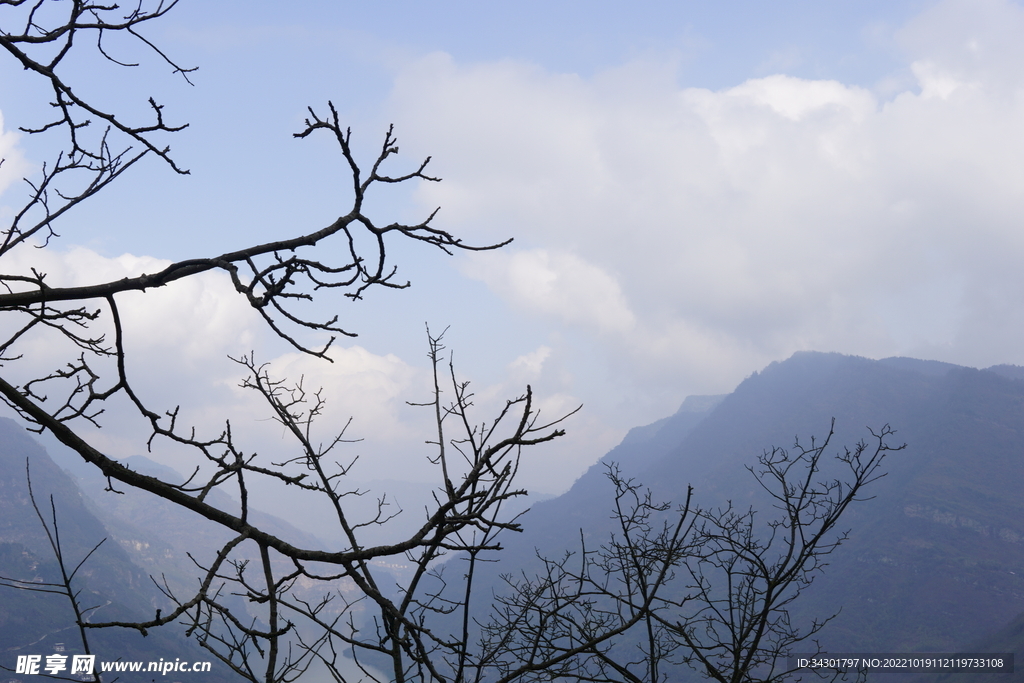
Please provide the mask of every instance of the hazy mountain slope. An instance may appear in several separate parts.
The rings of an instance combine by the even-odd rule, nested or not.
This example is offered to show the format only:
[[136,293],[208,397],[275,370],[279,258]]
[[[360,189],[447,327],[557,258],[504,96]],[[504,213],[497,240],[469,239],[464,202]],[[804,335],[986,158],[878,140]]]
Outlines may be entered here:
[[[1024,383],[1005,368],[982,371],[911,359],[870,360],[833,354],[801,353],[751,376],[696,424],[682,429],[673,447],[647,446],[629,439],[606,457],[622,459],[624,470],[652,487],[656,498],[680,500],[691,483],[701,505],[716,505],[730,499],[742,509],[752,505],[762,519],[772,511],[745,466],[771,446],[790,447],[798,435],[803,443],[826,436],[833,416],[837,421],[831,451],[870,437],[867,427],[878,429],[888,423],[898,430],[893,444],[906,441],[907,449],[890,457],[887,476],[871,489],[876,498],[851,510],[845,523],[852,531],[849,542],[831,557],[831,566],[792,610],[795,618],[820,617],[843,611],[822,635],[823,644],[839,652],[954,651],[1009,623],[1024,610],[1024,427]],[[526,533],[504,538],[506,550],[499,572],[515,571],[514,559],[531,557],[534,547],[550,557],[578,546],[581,526],[590,545],[608,535],[611,488],[589,475],[564,496],[537,506],[524,520]],[[677,414],[657,428],[662,432],[681,418]],[[647,459],[651,465],[637,472],[633,464]]]
[[[105,523],[113,540],[120,544],[137,565],[170,587],[179,596],[189,596],[201,574],[192,558],[206,567],[235,533],[209,522],[195,513],[144,491],[123,487],[121,495],[105,491],[105,479],[90,473],[78,479],[87,497],[87,503]],[[297,528],[285,521],[256,509],[250,509],[249,518],[262,529],[299,547],[312,548],[330,547],[321,539]],[[360,596],[353,582],[344,580],[322,583],[300,578],[294,585],[293,594],[310,600],[319,599],[326,591],[339,591],[353,601]],[[141,456],[133,456],[124,461],[131,469],[179,483],[183,478],[179,473]],[[259,566],[259,547],[251,540],[237,546],[232,557]],[[224,492],[215,490],[206,499],[222,509],[237,510],[240,505]],[[237,614],[247,614],[250,603],[237,597],[225,599]],[[377,562],[382,579],[390,583],[391,569],[383,562]],[[290,563],[278,558],[275,562],[278,571],[283,574],[293,570]],[[335,601],[336,609],[341,610],[341,601]],[[323,613],[336,613],[331,607]],[[361,606],[352,610],[359,613]]]
[[855,510],[847,520],[854,533],[804,607],[820,611],[842,605],[843,612],[823,640],[833,646],[864,651],[955,651],[1013,619],[1024,607],[1024,500],[1019,493],[1024,485],[1024,383],[988,372],[956,367],[933,381],[927,397],[880,390],[879,405],[894,414],[893,424],[902,426],[899,437],[908,443],[908,450],[893,457],[889,476],[877,486],[877,499]]
[[[107,490],[107,480],[89,467],[75,467],[77,476],[56,466],[44,450],[21,427],[9,420],[0,419],[0,576],[54,581],[60,576],[41,526],[29,504],[25,479],[25,458],[30,459],[33,485],[40,506],[48,506],[51,491],[54,497],[65,555],[77,561],[98,541],[107,539],[99,551],[83,566],[76,586],[91,603],[102,605],[96,620],[140,621],[151,619],[157,606],[167,611],[169,604],[155,588],[151,576],[184,600],[191,596],[201,572],[195,562],[206,565],[233,534],[189,511],[143,491],[117,485],[118,494]],[[0,642],[11,658],[19,654],[50,654],[55,643],[63,642],[68,652],[80,652],[67,598],[0,587]],[[213,661],[213,656],[185,637],[181,627],[170,625],[152,630],[146,638],[124,629],[89,632],[101,659],[149,660],[181,658],[196,661]],[[251,508],[249,518],[265,530],[301,547],[322,548],[325,542],[273,516]],[[329,591],[343,592],[351,603],[360,597],[353,582],[341,579],[326,583],[299,578],[293,586],[293,596],[318,601]],[[182,481],[181,474],[139,455],[123,461],[129,468],[170,481]],[[226,594],[220,599],[242,617],[259,618],[245,598]],[[259,550],[253,542],[242,542],[232,557],[243,563],[258,560]],[[239,504],[222,491],[212,491],[207,499],[225,510],[237,509]],[[381,560],[376,576],[385,586],[394,584],[392,568]],[[339,614],[345,601],[335,600],[320,613],[321,618]],[[215,664],[215,674],[204,674],[213,683],[235,677]],[[277,568],[282,574],[292,571],[291,564],[277,559]],[[364,606],[358,603],[348,612],[358,619]],[[14,666],[6,658],[0,664]]]
[[[106,490],[106,480],[99,472],[88,471],[77,479],[86,498],[86,503],[106,525],[113,539],[122,546],[137,564],[148,572],[159,576],[166,573],[173,585],[192,586],[197,572],[195,565],[188,557],[188,552],[201,562],[209,561],[223,545],[234,536],[233,532],[211,523],[192,511],[173,504],[147,492],[122,486],[114,493]],[[323,541],[275,517],[253,509],[250,518],[269,532],[300,547],[323,547]],[[136,471],[172,482],[182,482],[184,478],[176,471],[154,462],[143,456],[132,456],[123,463]],[[207,500],[223,509],[238,510],[238,504],[222,491],[211,491]],[[247,559],[257,559],[258,553],[253,543],[248,549],[244,543],[240,550]]]
[[606,528],[615,491],[607,476],[607,466],[613,463],[619,465],[625,477],[634,477],[642,474],[650,464],[666,456],[721,402],[724,396],[693,396],[688,398],[673,416],[630,430],[622,442],[592,466],[578,479],[570,490],[557,498],[535,503],[521,519],[525,532],[521,534],[504,534],[500,541],[506,549],[500,555],[501,561],[491,568],[493,575],[536,566],[535,550],[548,557],[560,556],[566,549],[575,549],[579,543],[579,530],[583,529],[591,536]]
[[889,458],[888,476],[874,486],[875,500],[854,508],[845,522],[852,531],[849,543],[832,558],[832,566],[793,613],[801,616],[826,615],[842,608],[842,613],[822,636],[822,642],[835,649],[867,652],[950,651],[1009,621],[1024,608],[1024,543],[1024,502],[1019,493],[1024,485],[1024,384],[989,372],[897,359],[878,362],[826,354],[799,354],[748,379],[684,441],[676,455],[654,465],[646,476],[664,496],[672,492],[666,482],[694,481],[702,502],[714,497],[759,503],[752,477],[740,467],[770,445],[790,446],[795,436],[825,435],[831,416],[837,417],[836,447],[867,437],[866,425],[877,429],[887,422],[897,429],[897,441],[908,443],[908,449]]
[[986,653],[1016,653],[1014,669],[1014,673],[998,673],[975,674],[958,672],[944,675],[930,681],[922,677],[914,683],[1019,683],[1024,680],[1024,662],[1020,656],[1024,651],[1024,612],[998,631],[970,644],[966,651]]
[[[0,576],[40,583],[60,581],[60,573],[52,549],[31,504],[26,478],[26,460],[29,464],[35,500],[52,529],[51,495],[67,569],[71,571],[95,545],[111,535],[86,505],[75,482],[52,462],[44,450],[16,422],[0,417]],[[52,654],[56,643],[64,643],[67,653],[83,652],[68,599],[58,595],[0,587],[0,649],[3,653],[3,665],[12,667],[17,654]],[[91,621],[151,619],[156,606],[164,606],[147,573],[132,563],[124,549],[108,539],[77,573],[74,583],[83,607],[98,606],[91,614]],[[210,661],[210,655],[171,629],[157,630],[145,638],[133,630],[107,629],[88,633],[94,651],[102,661],[115,659],[155,661],[162,657]],[[225,673],[215,664],[210,683],[227,679]]]

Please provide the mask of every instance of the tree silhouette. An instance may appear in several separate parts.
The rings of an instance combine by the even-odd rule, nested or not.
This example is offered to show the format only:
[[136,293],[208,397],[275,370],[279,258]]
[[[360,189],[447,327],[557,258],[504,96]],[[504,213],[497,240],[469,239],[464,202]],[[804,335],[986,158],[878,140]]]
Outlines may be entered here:
[[[123,627],[143,632],[175,622],[240,676],[254,682],[290,682],[320,661],[341,681],[340,656],[386,668],[388,679],[450,682],[552,680],[662,682],[674,665],[690,662],[720,681],[781,680],[777,659],[806,636],[785,621],[785,607],[821,568],[821,561],[842,539],[830,535],[839,517],[877,475],[892,430],[877,433],[877,444],[839,456],[850,467],[848,478],[820,485],[814,478],[828,442],[790,454],[776,449],[762,459],[758,478],[775,497],[783,514],[770,524],[767,540],[756,531],[753,513],[701,510],[688,498],[680,505],[660,504],[614,468],[616,533],[598,549],[582,546],[560,558],[544,560],[539,576],[506,576],[507,593],[497,597],[489,618],[474,618],[491,598],[474,594],[476,567],[501,549],[499,534],[520,529],[507,502],[525,493],[514,484],[521,449],[556,439],[566,415],[542,420],[529,386],[489,419],[475,416],[472,391],[446,359],[441,335],[427,335],[435,384],[424,406],[432,412],[437,432],[428,441],[438,478],[433,502],[418,530],[383,545],[367,545],[364,530],[389,520],[382,503],[373,519],[355,519],[347,509],[346,467],[336,460],[335,449],[347,440],[344,429],[322,440],[317,425],[325,404],[319,390],[276,376],[249,353],[232,359],[247,373],[242,386],[257,395],[291,440],[291,454],[279,462],[241,450],[227,421],[218,433],[204,434],[181,422],[179,407],[155,407],[143,397],[128,366],[119,300],[127,292],[144,292],[209,271],[226,272],[236,292],[278,337],[302,353],[328,361],[336,337],[354,335],[336,317],[313,319],[302,305],[333,290],[357,300],[373,287],[406,288],[388,254],[394,240],[412,240],[443,251],[498,249],[510,241],[476,247],[433,225],[436,211],[417,224],[379,224],[364,210],[367,198],[393,184],[439,181],[427,173],[428,159],[405,171],[390,172],[399,148],[392,128],[364,171],[353,152],[350,132],[330,101],[324,110],[311,109],[296,139],[325,135],[342,155],[351,178],[350,203],[342,216],[324,227],[302,226],[274,241],[174,262],[158,272],[77,287],[50,286],[46,273],[0,274],[0,311],[4,315],[0,345],[0,397],[36,431],[48,431],[106,476],[112,489],[133,486],[191,511],[234,534],[211,561],[197,561],[198,584],[188,595],[158,581],[168,605],[144,621],[97,623],[75,606],[80,629]],[[191,72],[147,38],[144,31],[178,3],[142,1],[132,9],[76,0],[0,0],[0,44],[19,65],[52,90],[52,118],[20,127],[30,135],[44,137],[59,150],[25,186],[24,200],[0,235],[0,265],[15,252],[49,248],[77,209],[147,157],[157,158],[174,173],[188,174],[174,157],[166,138],[187,128],[149,98],[149,120],[136,121],[84,95],[71,64],[86,50],[122,67],[111,46],[132,40],[186,81]],[[104,406],[123,401],[148,428],[150,448],[172,445],[197,452],[204,464],[184,484],[144,475],[120,463],[84,438],[82,426],[102,424]],[[345,541],[343,548],[297,547],[252,522],[249,493],[254,480],[268,480],[326,500]],[[66,356],[50,371],[23,377],[35,339],[63,348]],[[414,569],[398,584],[374,562],[399,557]],[[213,504],[209,494],[216,488],[235,492],[236,509]],[[75,601],[73,571],[56,590]],[[313,346],[310,333],[328,333],[328,342]],[[358,599],[340,588],[354,585]]]

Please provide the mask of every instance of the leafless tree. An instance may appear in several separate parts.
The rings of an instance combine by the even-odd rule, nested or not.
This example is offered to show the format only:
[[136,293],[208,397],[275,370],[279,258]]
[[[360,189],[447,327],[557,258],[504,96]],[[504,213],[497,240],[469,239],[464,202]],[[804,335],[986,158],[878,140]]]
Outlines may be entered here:
[[[531,391],[509,402],[494,420],[483,424],[470,421],[468,387],[450,374],[453,401],[444,404],[438,371],[440,340],[429,340],[435,372],[436,461],[442,481],[433,510],[416,533],[384,546],[368,546],[360,541],[361,525],[386,522],[384,514],[362,523],[348,518],[344,505],[346,468],[336,464],[332,450],[345,439],[339,434],[324,446],[313,439],[312,424],[324,407],[319,394],[270,376],[268,368],[247,355],[236,360],[249,374],[244,386],[261,394],[272,414],[294,438],[298,455],[276,464],[241,452],[228,422],[219,434],[203,436],[178,421],[178,408],[160,410],[147,404],[126,368],[124,332],[117,300],[126,292],[145,291],[211,270],[227,272],[235,289],[277,335],[305,353],[328,360],[331,343],[312,349],[295,332],[305,330],[350,335],[336,320],[307,319],[294,304],[333,288],[356,300],[373,286],[405,288],[387,257],[387,241],[401,236],[442,249],[495,249],[506,243],[474,247],[431,225],[433,214],[417,225],[378,225],[363,212],[364,200],[378,185],[437,179],[426,174],[427,160],[409,172],[389,176],[383,168],[398,151],[392,129],[366,173],[358,165],[336,109],[328,102],[326,117],[311,110],[298,139],[323,131],[336,143],[351,172],[352,205],[330,225],[219,255],[183,260],[154,273],[81,287],[51,287],[44,272],[0,275],[0,304],[8,333],[0,344],[4,372],[0,384],[3,400],[39,431],[47,430],[103,472],[112,485],[139,488],[190,510],[237,534],[203,570],[198,590],[186,597],[162,586],[176,607],[147,621],[121,625],[142,631],[183,619],[201,643],[250,680],[287,681],[300,674],[314,657],[333,665],[341,643],[358,656],[367,652],[390,658],[394,680],[412,676],[461,679],[468,669],[482,670],[467,647],[472,569],[461,599],[451,600],[434,566],[444,553],[467,553],[471,568],[483,552],[497,549],[496,532],[516,528],[515,517],[502,513],[508,499],[521,493],[513,487],[519,449],[558,437],[557,422],[539,425]],[[177,173],[187,173],[172,156],[165,138],[186,126],[167,123],[163,106],[150,99],[151,121],[135,123],[80,94],[82,90],[64,74],[77,53],[91,48],[115,65],[132,66],[112,53],[129,39],[149,50],[187,81],[189,72],[143,35],[146,25],[170,12],[176,2],[141,4],[127,11],[94,2],[3,2],[1,45],[28,71],[50,86],[55,117],[21,130],[36,136],[58,137],[59,152],[36,179],[26,179],[26,201],[3,231],[0,260],[18,250],[48,247],[75,207],[90,199],[147,156],[159,158]],[[182,485],[132,471],[85,441],[77,425],[100,424],[105,403],[124,397],[150,428],[149,448],[168,442],[197,450],[209,465]],[[248,490],[252,479],[263,477],[328,498],[348,544],[340,551],[294,547],[250,522]],[[64,363],[43,375],[13,380],[31,337],[41,333],[62,338],[71,352]],[[354,605],[335,606],[341,594],[327,591],[317,599],[292,590],[301,578],[323,583],[352,581],[377,615],[372,629],[356,621]],[[391,557],[407,559],[416,567],[411,581],[395,597],[374,573],[372,560]],[[464,613],[456,636],[431,631],[430,616],[456,613]],[[241,502],[239,510],[222,509],[209,502],[210,491],[231,486]],[[265,610],[255,618],[228,605],[232,591]],[[258,547],[258,563],[238,558],[242,545]],[[109,336],[95,330],[109,324]],[[114,624],[85,623],[93,629]]]
[[[478,567],[500,549],[499,534],[520,528],[508,501],[524,493],[514,485],[521,449],[560,437],[562,416],[541,420],[529,386],[488,421],[475,417],[470,388],[445,361],[440,336],[428,336],[435,388],[426,403],[438,429],[429,446],[440,484],[418,530],[384,545],[366,545],[364,530],[389,520],[383,504],[373,519],[355,519],[347,511],[347,469],[335,451],[347,440],[344,430],[322,442],[315,426],[325,407],[320,392],[275,376],[251,354],[235,359],[272,416],[291,437],[292,455],[277,463],[240,449],[228,421],[218,433],[203,435],[179,421],[179,409],[150,406],[127,367],[119,298],[210,271],[226,272],[235,290],[277,336],[302,352],[327,361],[335,337],[353,335],[337,319],[310,319],[299,305],[334,289],[355,300],[374,287],[405,288],[387,254],[392,239],[407,238],[444,251],[494,249],[508,243],[472,246],[433,225],[434,213],[416,225],[379,225],[363,211],[367,196],[390,184],[439,180],[426,173],[429,160],[393,176],[386,170],[399,150],[391,128],[365,172],[352,153],[351,134],[330,102],[324,114],[312,109],[297,139],[325,133],[346,162],[351,178],[351,206],[331,224],[284,235],[280,240],[175,262],[158,272],[80,287],[51,286],[44,272],[2,274],[5,258],[19,250],[49,247],[75,210],[148,156],[185,175],[165,140],[186,125],[169,123],[162,104],[150,99],[150,119],[134,122],[86,96],[65,67],[86,49],[118,66],[133,66],[115,54],[126,46],[141,47],[187,81],[191,73],[144,36],[147,25],[172,10],[176,2],[140,3],[128,9],[78,0],[0,0],[0,46],[52,91],[53,117],[20,129],[53,140],[59,151],[26,186],[25,201],[0,233],[1,396],[33,429],[49,432],[106,475],[111,487],[132,486],[187,509],[235,535],[211,560],[196,560],[200,577],[193,591],[159,584],[171,607],[144,621],[97,624],[76,612],[80,628],[125,627],[143,631],[176,622],[234,671],[252,682],[288,683],[318,660],[341,681],[340,656],[387,668],[386,679],[444,682],[546,680],[661,682],[678,663],[697,664],[719,681],[779,680],[778,658],[821,625],[802,633],[790,626],[786,607],[822,568],[822,560],[842,540],[830,534],[844,511],[877,476],[892,431],[883,429],[873,454],[865,445],[842,457],[850,476],[820,485],[815,478],[829,439],[815,447],[766,453],[756,474],[782,513],[760,534],[752,512],[698,509],[689,492],[681,506],[658,503],[613,467],[615,532],[606,543],[543,561],[540,575],[509,575],[489,617],[490,599],[474,592]],[[170,445],[192,449],[206,463],[185,483],[166,481],[133,471],[86,441],[81,427],[101,424],[105,404],[124,400],[148,429],[150,449]],[[346,542],[341,549],[296,547],[251,521],[249,490],[256,479],[269,480],[327,500]],[[22,378],[18,372],[36,334],[62,341],[69,355],[48,372]],[[401,557],[413,570],[398,583],[374,562]],[[240,504],[231,510],[210,503],[210,491],[231,488]],[[330,334],[322,347],[303,341],[309,331]],[[61,589],[74,602],[73,571]]]
[[482,631],[480,665],[495,669],[500,680],[538,681],[562,678],[586,681],[663,681],[661,670],[663,640],[658,614],[668,605],[667,598],[678,567],[693,550],[692,535],[700,512],[692,506],[693,491],[690,487],[682,504],[654,503],[649,491],[633,480],[624,478],[617,465],[611,464],[606,472],[614,487],[613,530],[606,543],[590,549],[581,531],[578,549],[556,559],[539,557],[543,569],[534,576],[505,574],[502,578],[506,586]]
[[[821,652],[815,636],[836,614],[801,625],[788,609],[825,568],[829,557],[848,537],[836,527],[851,504],[867,499],[863,490],[884,475],[881,467],[887,455],[905,447],[889,445],[895,432],[887,425],[867,440],[831,456],[832,428],[823,440],[764,452],[749,470],[767,497],[759,514],[753,506],[741,511],[730,502],[722,507],[697,507],[691,486],[681,507],[652,501],[650,492],[611,464],[607,473],[616,490],[612,534],[600,548],[589,549],[581,536],[579,550],[556,560],[541,558],[542,570],[534,577],[505,577],[508,589],[484,631],[483,641],[500,671],[519,673],[520,662],[556,660],[558,667],[528,673],[527,681],[555,677],[585,681],[619,681],[643,683],[690,679],[680,669],[691,669],[696,676],[726,683],[779,682],[799,677],[834,680],[855,672],[802,670],[788,666],[790,654]],[[592,637],[598,633],[612,635],[604,640]]]
[[[237,360],[251,372],[244,386],[259,393],[294,440],[297,455],[278,466],[296,469],[293,485],[330,501],[335,524],[343,531],[348,549],[341,553],[322,553],[311,558],[283,551],[244,532],[224,547],[205,572],[198,591],[181,597],[165,584],[163,593],[176,605],[173,610],[142,623],[90,623],[91,628],[119,626],[143,630],[183,620],[200,643],[239,674],[252,681],[293,681],[312,661],[319,660],[340,678],[340,657],[344,652],[360,663],[367,659],[388,665],[389,680],[464,680],[449,670],[449,663],[467,658],[464,638],[436,628],[432,618],[468,610],[473,576],[467,577],[465,594],[449,599],[438,561],[455,552],[475,558],[481,553],[501,549],[494,537],[501,531],[519,529],[514,517],[503,511],[510,499],[526,493],[513,487],[521,448],[549,441],[563,434],[554,423],[539,423],[531,390],[509,402],[494,420],[478,424],[471,418],[472,396],[467,382],[458,381],[450,364],[445,382],[440,338],[430,337],[430,353],[436,383],[432,400],[424,405],[435,413],[437,429],[433,462],[443,483],[434,494],[434,507],[414,535],[390,546],[367,547],[360,538],[367,527],[388,521],[382,501],[374,519],[355,520],[346,509],[347,497],[353,495],[345,479],[348,469],[335,460],[334,448],[345,441],[341,433],[322,443],[312,429],[325,404],[320,394],[269,376],[268,369],[247,357]],[[371,560],[397,556],[412,565],[412,574],[401,583]],[[254,568],[233,553],[242,544],[255,544],[259,555]],[[257,607],[240,612],[225,599],[238,594]],[[339,583],[354,583],[359,597],[354,601],[338,588]],[[299,584],[317,586],[313,591],[300,589]],[[452,401],[444,402],[445,391],[451,391]]]
[[[60,538],[60,530],[54,499],[50,496],[50,511],[49,520],[40,509],[35,497],[31,481],[30,462],[26,461],[26,483],[31,506],[43,529],[49,545],[54,555],[60,576],[60,581],[47,582],[35,577],[31,580],[20,579],[16,577],[0,576],[0,586],[35,593],[59,595],[66,598],[73,612],[78,633],[85,655],[91,654],[86,622],[89,612],[93,609],[88,606],[83,607],[81,600],[81,591],[75,589],[74,579],[83,566],[107,539],[102,539],[72,567],[73,560],[65,556],[65,551]],[[101,678],[95,670],[91,679],[96,683],[101,683]],[[55,676],[59,680],[79,680],[81,679]]]
[[[384,600],[366,564],[377,558],[423,555],[422,572],[443,550],[487,548],[494,530],[514,525],[499,518],[500,504],[511,495],[517,449],[556,437],[558,429],[541,434],[531,392],[509,403],[485,434],[471,426],[465,413],[468,397],[458,392],[450,413],[443,409],[439,387],[433,400],[438,424],[437,458],[445,483],[436,508],[419,531],[385,546],[365,546],[358,541],[358,524],[346,518],[342,504],[344,469],[323,460],[342,439],[340,435],[322,450],[311,441],[310,425],[323,406],[321,399],[274,378],[250,356],[237,359],[250,374],[245,386],[262,394],[273,414],[295,436],[301,455],[276,464],[241,451],[227,422],[220,433],[204,436],[178,422],[179,408],[164,410],[148,405],[127,369],[119,297],[127,292],[145,291],[208,271],[225,271],[238,293],[279,337],[304,353],[329,361],[329,348],[337,335],[352,336],[334,317],[327,320],[306,318],[297,304],[334,289],[355,300],[374,287],[405,288],[387,257],[388,242],[403,237],[442,249],[495,249],[506,243],[475,247],[432,225],[433,213],[417,225],[379,225],[362,210],[367,196],[379,186],[419,180],[437,182],[425,172],[429,160],[395,176],[384,168],[399,151],[391,128],[366,172],[353,156],[350,133],[330,102],[324,117],[312,109],[297,139],[323,132],[336,144],[351,173],[351,207],[333,223],[219,255],[182,260],[154,273],[81,287],[52,287],[43,272],[0,274],[0,309],[4,314],[4,337],[0,343],[0,397],[38,431],[46,430],[98,468],[114,486],[128,485],[171,501],[238,535],[207,568],[200,590],[170,613],[135,626],[142,630],[190,615],[193,632],[237,670],[255,680],[287,680],[318,650],[308,647],[294,659],[277,648],[292,627],[281,620],[282,601],[294,579],[320,571],[355,582],[368,599]],[[83,95],[66,68],[82,51],[93,50],[114,65],[133,66],[117,57],[111,47],[142,46],[187,80],[191,69],[179,65],[144,35],[145,26],[173,9],[175,2],[141,3],[124,11],[112,3],[0,1],[0,44],[25,69],[51,88],[54,118],[20,128],[31,135],[51,138],[60,150],[35,179],[26,179],[27,198],[1,233],[0,264],[17,250],[49,247],[76,207],[93,197],[146,157],[156,157],[177,173],[187,173],[173,157],[165,138],[186,126],[167,123],[163,106],[150,99],[151,120],[136,123]],[[254,478],[266,478],[328,497],[334,506],[349,546],[339,551],[296,547],[250,522],[248,488]],[[150,429],[149,448],[169,443],[196,450],[208,465],[182,485],[134,472],[87,442],[78,425],[100,423],[105,404],[125,398]],[[70,354],[59,366],[38,376],[14,379],[35,334],[63,339]],[[407,635],[423,606],[412,592],[404,603],[384,611],[380,627],[392,650],[410,647]],[[266,626],[247,625],[217,600],[224,580],[241,585],[254,602],[268,605]],[[469,471],[456,474],[441,425],[458,417],[464,422]],[[245,562],[234,560],[231,552],[242,542],[258,545],[264,588],[257,588]],[[220,487],[233,487],[242,504],[238,510],[221,509],[208,501],[209,492]],[[298,331],[328,332],[331,340],[315,349],[300,339]],[[324,607],[309,602],[305,615],[316,624]],[[256,674],[249,648],[256,647],[265,670]],[[497,440],[494,429],[511,421],[515,428]],[[291,566],[283,578],[275,578],[281,562]]]
[[[403,236],[450,252],[454,249],[495,249],[506,243],[474,247],[431,225],[432,215],[418,225],[378,225],[362,212],[365,198],[377,186],[416,180],[437,181],[425,173],[429,158],[412,171],[395,176],[385,174],[382,165],[399,152],[393,132],[388,130],[379,154],[364,174],[352,154],[350,131],[341,125],[336,109],[328,103],[328,116],[321,117],[311,109],[300,139],[322,130],[335,141],[352,174],[352,207],[331,225],[223,254],[176,262],[156,273],[80,287],[50,287],[44,273],[0,275],[0,309],[4,314],[5,337],[0,343],[0,362],[5,363],[0,392],[5,402],[40,431],[47,430],[114,481],[148,491],[194,511],[212,521],[302,561],[332,561],[340,558],[320,551],[290,547],[251,525],[243,514],[231,514],[204,502],[206,492],[221,485],[244,486],[244,475],[269,477],[294,486],[301,478],[280,468],[259,465],[238,450],[228,424],[222,433],[204,439],[178,424],[178,409],[162,410],[149,406],[134,388],[125,363],[125,343],[117,298],[125,292],[144,291],[210,270],[226,271],[239,295],[260,314],[273,332],[303,352],[328,360],[328,350],[337,335],[352,335],[333,318],[326,320],[307,319],[294,305],[324,290],[338,289],[355,300],[373,286],[403,288],[387,258],[387,240]],[[177,3],[140,4],[125,16],[116,6],[87,2],[2,2],[0,44],[28,70],[39,75],[53,87],[55,119],[23,131],[39,135],[65,135],[66,143],[53,162],[42,169],[42,180],[27,180],[28,200],[2,232],[0,262],[15,250],[45,247],[57,236],[56,225],[71,209],[92,197],[146,156],[156,156],[177,172],[185,173],[156,138],[185,128],[166,124],[162,106],[151,101],[154,119],[146,124],[134,124],[78,96],[74,87],[61,74],[69,56],[91,42],[104,58],[120,64],[105,48],[112,36],[129,36],[145,45],[186,78],[190,70],[177,65],[140,33],[147,23],[163,16]],[[97,425],[105,403],[125,397],[151,429],[150,447],[165,440],[197,450],[212,467],[206,479],[177,486],[135,473],[86,443],[74,426],[86,421]],[[16,382],[11,379],[33,333],[62,337],[68,344],[69,358],[51,372]],[[299,340],[294,330],[329,332],[330,341],[314,349]],[[92,329],[102,320],[110,325],[112,339]],[[372,253],[358,251],[368,235]],[[89,138],[97,118],[104,130]],[[117,141],[127,145],[115,152]]]
[[692,550],[680,565],[688,593],[684,602],[672,603],[680,612],[657,615],[669,648],[683,653],[682,660],[721,683],[738,683],[755,680],[769,682],[786,680],[798,671],[789,667],[788,657],[801,642],[811,651],[819,651],[814,637],[837,613],[801,626],[792,620],[789,607],[827,566],[829,556],[848,538],[848,532],[836,530],[841,518],[853,502],[867,500],[863,489],[884,475],[881,466],[887,454],[905,447],[889,445],[894,432],[888,424],[852,449],[844,448],[832,459],[828,452],[834,432],[835,419],[825,439],[803,447],[797,439],[792,449],[774,448],[760,455],[757,466],[748,468],[767,496],[775,512],[760,517],[753,507],[741,511],[729,503],[724,507],[702,510],[692,541]]

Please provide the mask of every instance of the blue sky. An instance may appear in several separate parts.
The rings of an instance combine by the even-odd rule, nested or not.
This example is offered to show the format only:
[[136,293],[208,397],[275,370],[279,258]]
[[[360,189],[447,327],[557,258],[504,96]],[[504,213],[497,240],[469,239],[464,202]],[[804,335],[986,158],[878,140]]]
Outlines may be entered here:
[[[297,357],[268,336],[215,276],[124,302],[136,315],[130,329],[138,381],[155,403],[188,405],[190,420],[211,430],[225,416],[249,426],[254,450],[284,448],[251,399],[234,388],[239,373],[224,356],[254,350],[281,372],[325,385],[335,425],[351,414],[364,476],[429,477],[422,446],[429,424],[403,401],[426,398],[424,324],[445,328],[460,371],[475,384],[483,412],[532,384],[548,416],[584,406],[567,426],[569,435],[524,464],[524,483],[540,491],[559,492],[634,426],[671,414],[688,394],[725,393],[754,371],[803,349],[873,356],[911,355],[975,366],[1024,362],[1024,271],[1019,266],[1024,245],[1024,69],[1024,9],[1000,0],[927,2],[375,3],[183,3],[146,34],[179,62],[199,67],[190,86],[129,44],[123,56],[147,60],[135,71],[83,62],[78,79],[94,96],[129,109],[156,95],[170,120],[191,126],[168,141],[192,175],[180,178],[153,160],[69,219],[55,248],[4,264],[10,272],[35,259],[71,283],[152,269],[158,261],[203,256],[325,224],[349,210],[341,158],[327,139],[292,140],[310,105],[321,112],[333,100],[367,161],[393,122],[402,148],[395,168],[409,168],[429,154],[441,184],[387,189],[373,198],[379,217],[416,221],[440,205],[437,224],[476,243],[515,238],[501,253],[448,257],[416,245],[397,245],[393,253],[412,290],[375,293],[362,302],[323,301],[361,336],[339,348],[334,366]],[[9,63],[0,70],[0,110],[4,118],[0,207],[16,204],[19,173],[30,173],[45,159],[42,146],[11,131],[40,117],[41,96]],[[117,456],[140,452],[141,428],[113,412],[110,425],[90,437]],[[42,345],[28,363],[53,362]]]

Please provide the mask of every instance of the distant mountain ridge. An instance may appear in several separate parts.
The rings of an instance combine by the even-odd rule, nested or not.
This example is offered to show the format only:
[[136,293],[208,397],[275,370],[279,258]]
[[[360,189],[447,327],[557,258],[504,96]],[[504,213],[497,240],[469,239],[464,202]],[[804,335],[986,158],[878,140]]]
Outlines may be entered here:
[[[867,428],[891,424],[908,449],[889,457],[886,476],[867,493],[876,499],[851,508],[844,521],[851,539],[832,556],[829,568],[790,609],[794,618],[806,621],[842,612],[819,636],[823,646],[835,652],[961,652],[989,634],[1003,644],[1024,608],[1024,368],[1000,365],[981,371],[940,362],[901,358],[873,360],[836,354],[802,352],[750,376],[731,393],[698,412],[683,412],[632,432],[602,460],[618,460],[624,474],[650,486],[656,499],[680,501],[688,485],[694,485],[697,503],[707,506],[731,501],[743,509],[752,504],[762,517],[771,512],[752,476],[745,469],[763,450],[824,437],[834,416],[837,424],[831,451],[871,438]],[[496,572],[517,572],[509,558],[531,557],[536,550],[552,558],[578,546],[581,527],[589,544],[600,542],[609,533],[612,490],[598,463],[560,498],[537,504],[522,520],[525,533],[503,537],[505,558]],[[491,585],[500,590],[496,576]]]

